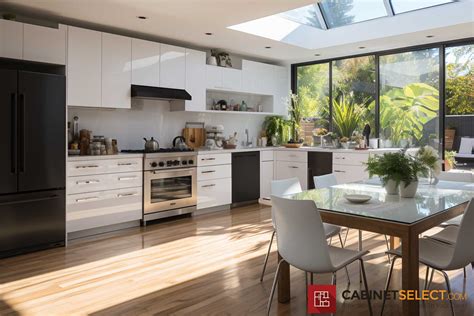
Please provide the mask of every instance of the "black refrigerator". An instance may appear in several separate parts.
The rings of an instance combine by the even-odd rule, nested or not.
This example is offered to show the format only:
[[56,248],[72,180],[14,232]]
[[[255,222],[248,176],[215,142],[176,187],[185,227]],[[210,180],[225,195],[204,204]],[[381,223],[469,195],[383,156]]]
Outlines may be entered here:
[[0,257],[4,257],[59,245],[64,245],[65,239],[65,166],[66,162],[65,109],[65,76],[61,75],[28,71],[16,69],[0,69]]

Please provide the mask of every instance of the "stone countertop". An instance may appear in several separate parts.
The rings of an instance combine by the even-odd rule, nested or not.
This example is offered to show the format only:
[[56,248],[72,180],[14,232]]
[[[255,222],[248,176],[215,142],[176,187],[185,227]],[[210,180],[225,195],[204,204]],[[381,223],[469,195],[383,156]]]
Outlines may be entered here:
[[253,151],[274,150],[284,151],[307,152],[326,152],[349,153],[357,153],[361,154],[368,153],[375,153],[392,152],[400,150],[400,148],[381,148],[377,149],[357,150],[353,149],[331,148],[312,147],[290,148],[281,147],[258,147],[246,148],[248,147],[241,148],[237,147],[236,149],[198,149],[197,152],[199,154],[224,153],[243,152]]
[[66,160],[70,162],[77,161],[100,160],[115,159],[139,158],[143,158],[143,154],[139,153],[118,153],[120,154],[112,155],[98,155],[90,156],[92,155],[84,156],[68,156]]

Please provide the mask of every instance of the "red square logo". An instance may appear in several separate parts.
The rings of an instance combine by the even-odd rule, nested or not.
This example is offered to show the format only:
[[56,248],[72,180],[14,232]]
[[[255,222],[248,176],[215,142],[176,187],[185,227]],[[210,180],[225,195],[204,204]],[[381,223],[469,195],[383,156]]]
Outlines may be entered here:
[[329,313],[336,313],[336,285],[309,285],[308,288],[307,307],[308,313],[312,314]]

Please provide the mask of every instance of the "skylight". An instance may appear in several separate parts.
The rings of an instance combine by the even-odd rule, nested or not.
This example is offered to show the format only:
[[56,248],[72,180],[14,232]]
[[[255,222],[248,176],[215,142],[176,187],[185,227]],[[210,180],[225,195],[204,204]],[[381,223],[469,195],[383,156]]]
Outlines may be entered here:
[[328,27],[329,28],[333,28],[382,17],[387,16],[387,11],[383,0],[348,0],[344,1],[338,0],[322,0],[320,6],[321,10]]
[[417,1],[411,0],[391,0],[391,3],[395,14],[407,12],[434,6],[449,3],[454,1],[452,0],[415,0]]
[[322,29],[321,23],[318,18],[319,8],[316,3],[288,11],[279,14],[280,17],[302,24]]

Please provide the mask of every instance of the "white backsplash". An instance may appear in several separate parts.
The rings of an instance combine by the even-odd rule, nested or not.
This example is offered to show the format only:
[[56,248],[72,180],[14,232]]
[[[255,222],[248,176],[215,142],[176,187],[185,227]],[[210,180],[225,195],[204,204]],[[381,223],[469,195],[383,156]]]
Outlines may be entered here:
[[117,139],[120,149],[142,149],[144,145],[143,137],[148,138],[152,136],[159,141],[161,147],[170,147],[172,141],[175,136],[181,135],[186,122],[203,122],[207,125],[224,125],[224,135],[228,138],[235,130],[238,134],[239,145],[245,138],[245,129],[249,129],[249,138],[257,137],[261,130],[263,121],[265,117],[261,115],[244,114],[214,113],[176,112],[169,112],[169,102],[165,101],[139,100],[134,100],[131,109],[111,109],[68,107],[68,121],[72,121],[74,116],[79,116],[79,128],[91,130],[94,135],[100,135]]

